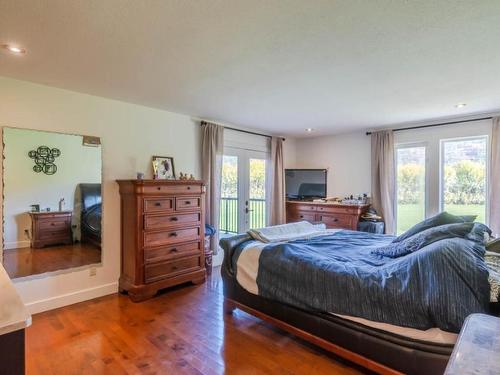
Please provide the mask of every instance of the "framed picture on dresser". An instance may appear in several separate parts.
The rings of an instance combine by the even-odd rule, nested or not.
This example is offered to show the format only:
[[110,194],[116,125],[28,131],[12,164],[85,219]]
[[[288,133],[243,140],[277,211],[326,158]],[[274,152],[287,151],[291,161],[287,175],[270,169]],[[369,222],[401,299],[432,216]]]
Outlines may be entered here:
[[152,160],[153,172],[153,178],[158,179],[175,180],[175,173],[174,162],[173,157],[157,156],[153,156]]

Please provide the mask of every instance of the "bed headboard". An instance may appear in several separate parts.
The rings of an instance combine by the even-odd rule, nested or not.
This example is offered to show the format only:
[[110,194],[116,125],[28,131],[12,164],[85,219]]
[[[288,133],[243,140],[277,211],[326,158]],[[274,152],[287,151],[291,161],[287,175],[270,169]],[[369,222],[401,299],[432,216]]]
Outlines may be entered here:
[[102,200],[101,195],[101,184],[96,183],[90,184],[92,183],[80,183],[81,201],[81,208],[83,212],[92,206],[100,204]]

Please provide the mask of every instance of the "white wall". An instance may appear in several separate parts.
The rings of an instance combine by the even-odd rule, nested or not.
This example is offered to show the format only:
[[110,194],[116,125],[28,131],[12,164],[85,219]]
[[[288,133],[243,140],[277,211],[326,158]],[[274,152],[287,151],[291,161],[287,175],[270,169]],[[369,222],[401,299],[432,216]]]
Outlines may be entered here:
[[151,177],[151,155],[174,156],[176,172],[193,173],[196,177],[200,177],[200,136],[199,125],[186,116],[173,113],[49,87],[8,78],[0,77],[0,126],[37,129],[75,134],[91,135],[101,137],[103,160],[103,263],[96,276],[90,277],[88,269],[65,273],[58,273],[25,280],[16,280],[15,285],[23,300],[27,304],[31,311],[35,312],[117,291],[117,282],[120,272],[120,203],[118,189],[115,179],[135,178],[136,171],[147,171],[147,176]]
[[[82,136],[37,131],[14,128],[4,128],[3,132],[4,150],[4,168],[3,172],[4,192],[4,248],[9,249],[29,246],[29,237],[25,235],[25,230],[31,231],[31,221],[28,213],[32,204],[39,204],[41,209],[50,208],[52,212],[58,210],[59,200],[65,198],[65,209],[73,211],[73,223],[76,227],[74,232],[77,238],[80,238],[79,216],[80,206],[79,202],[75,202],[75,193],[79,183],[101,183],[101,148],[84,146]],[[35,150],[42,145],[52,148],[58,148],[62,154],[54,160],[57,167],[56,174],[48,175],[41,172],[37,173],[33,170],[34,162],[28,155],[29,150]]]
[[284,163],[284,167],[285,169],[290,168],[294,168],[296,164],[296,158],[297,140],[293,138],[288,138],[288,136],[283,144]]
[[328,168],[327,187],[327,196],[343,197],[352,194],[356,195],[371,192],[371,148],[370,137],[362,133],[358,132],[343,135],[296,139],[295,160],[293,165],[288,164],[287,168]]

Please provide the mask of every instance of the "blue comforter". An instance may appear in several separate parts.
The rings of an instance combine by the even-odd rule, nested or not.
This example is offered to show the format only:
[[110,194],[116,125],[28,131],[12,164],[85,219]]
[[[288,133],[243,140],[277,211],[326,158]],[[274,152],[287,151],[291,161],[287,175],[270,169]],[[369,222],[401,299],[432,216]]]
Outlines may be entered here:
[[[372,250],[388,244],[393,240],[392,236],[350,231],[341,231],[333,234],[310,239],[267,245],[261,253],[257,278],[259,294],[264,297],[308,310],[348,315],[391,324],[425,330],[436,326],[446,331],[458,332],[467,316],[472,313],[486,313],[489,305],[489,292],[488,273],[484,260],[484,247],[479,240],[459,238],[442,239],[408,255],[397,258],[389,258],[373,254]],[[237,249],[235,257],[241,252]]]

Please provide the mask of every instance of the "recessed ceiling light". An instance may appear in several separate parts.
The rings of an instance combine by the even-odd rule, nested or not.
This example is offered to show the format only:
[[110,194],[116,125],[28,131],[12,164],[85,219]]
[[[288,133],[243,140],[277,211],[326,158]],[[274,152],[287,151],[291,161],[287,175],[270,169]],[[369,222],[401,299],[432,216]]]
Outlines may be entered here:
[[25,49],[15,45],[5,44],[2,47],[12,53],[18,55],[26,53],[26,51]]
[[455,105],[455,108],[462,108],[468,105],[465,103],[459,103]]
[[312,128],[306,128],[305,131],[308,132],[312,132],[315,130]]

